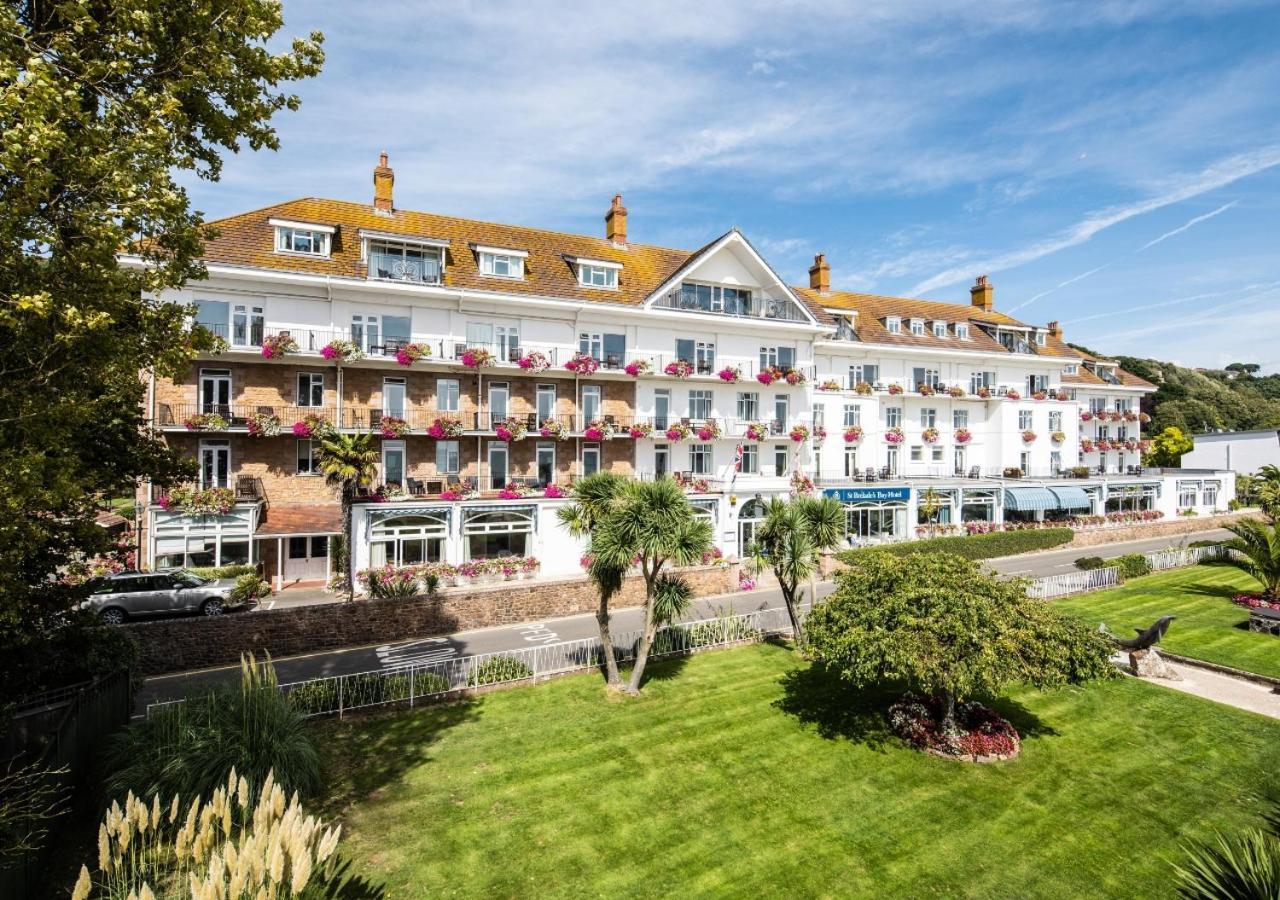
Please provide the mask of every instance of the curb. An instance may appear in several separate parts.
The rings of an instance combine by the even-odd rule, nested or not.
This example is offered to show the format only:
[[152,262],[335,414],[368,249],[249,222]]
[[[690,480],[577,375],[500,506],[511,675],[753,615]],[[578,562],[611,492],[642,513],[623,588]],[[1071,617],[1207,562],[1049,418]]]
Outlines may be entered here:
[[1280,679],[1254,673],[1203,660],[1191,658],[1167,652],[1161,648],[1157,648],[1160,655],[1165,659],[1193,667],[1203,669],[1250,682],[1264,686],[1272,687],[1275,693],[1280,693]]

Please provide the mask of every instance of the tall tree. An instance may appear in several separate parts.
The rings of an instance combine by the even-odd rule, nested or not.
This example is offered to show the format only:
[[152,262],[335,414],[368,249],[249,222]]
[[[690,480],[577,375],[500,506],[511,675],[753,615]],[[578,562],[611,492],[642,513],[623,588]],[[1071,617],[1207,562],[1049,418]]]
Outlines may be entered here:
[[1194,448],[1194,442],[1184,434],[1182,430],[1174,426],[1170,426],[1165,428],[1152,439],[1151,447],[1146,457],[1146,461],[1149,465],[1176,467],[1179,463],[1181,456]]
[[1252,576],[1262,585],[1264,594],[1268,599],[1275,600],[1280,597],[1280,522],[1265,523],[1252,519],[1245,519],[1227,526],[1236,536],[1223,544],[1231,553],[1225,557],[1226,561]]
[[592,567],[598,567],[602,577],[621,579],[632,566],[638,566],[645,583],[644,625],[627,691],[638,694],[655,633],[659,626],[675,619],[686,610],[692,598],[692,590],[685,579],[665,569],[695,564],[711,547],[712,530],[709,523],[696,517],[686,496],[673,480],[664,478],[648,482],[629,481],[613,506],[597,525],[591,536]]
[[[627,482],[622,476],[611,472],[597,472],[576,482],[573,490],[574,502],[559,509],[557,515],[572,536],[589,540],[592,533],[614,508]],[[600,634],[607,684],[611,688],[621,688],[621,681],[612,643],[610,601],[622,587],[625,571],[606,566],[592,557],[587,569],[589,579],[593,582],[600,596],[596,616]]]
[[1273,521],[1280,520],[1280,468],[1273,464],[1267,464],[1260,468],[1249,486],[1256,497],[1257,503],[1264,513]]
[[810,583],[810,596],[814,594],[813,578],[820,568],[821,553],[839,547],[845,533],[845,514],[842,506],[835,498],[800,496],[788,502],[775,497],[769,502],[764,521],[756,535],[759,548],[778,580],[792,627],[797,649],[803,646],[804,636],[799,610],[804,598],[800,585],[807,579]]
[[143,371],[175,372],[187,365],[193,351],[212,346],[209,334],[191,332],[186,309],[144,301],[144,297],[200,277],[203,225],[178,180],[183,172],[216,181],[225,151],[278,147],[271,119],[281,109],[297,109],[298,99],[280,86],[318,73],[323,58],[317,33],[278,53],[266,48],[283,24],[280,4],[271,0],[199,0],[169,5],[140,0],[89,3],[13,0],[0,6],[0,348],[0,637],[0,666],[16,668],[84,591],[49,578],[67,559],[103,551],[106,537],[93,520],[103,498],[131,494],[141,478],[167,484],[193,470],[142,421]]
[[351,510],[359,487],[369,487],[375,479],[379,453],[373,446],[371,434],[331,433],[320,442],[320,465],[327,484],[338,491],[341,508],[343,535],[342,556],[339,561],[340,589],[346,590],[349,602],[355,597],[351,558],[352,536]]

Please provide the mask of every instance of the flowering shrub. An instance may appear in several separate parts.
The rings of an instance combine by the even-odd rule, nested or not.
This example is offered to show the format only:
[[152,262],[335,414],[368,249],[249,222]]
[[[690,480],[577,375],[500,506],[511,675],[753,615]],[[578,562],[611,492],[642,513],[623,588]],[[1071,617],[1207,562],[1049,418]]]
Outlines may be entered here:
[[545,371],[550,367],[550,362],[546,355],[539,351],[533,351],[518,358],[517,365],[522,369],[535,374]]
[[710,488],[709,481],[705,478],[691,478],[677,472],[672,474],[672,480],[681,488],[699,493],[706,493]]
[[387,484],[383,485],[379,485],[375,492],[371,495],[372,502],[381,503],[403,499],[406,495],[405,489],[397,484]]
[[225,430],[229,427],[226,418],[216,413],[197,413],[184,419],[184,425],[187,430],[198,431],[218,431]]
[[952,386],[947,388],[946,394],[953,398],[962,398],[966,396],[966,392],[964,388],[959,386]]
[[419,593],[419,570],[413,566],[398,567],[388,564],[381,567],[363,570],[356,573],[357,583],[363,591],[374,597],[383,598],[402,598],[411,597]]
[[668,440],[675,442],[681,441],[689,436],[690,430],[688,426],[681,422],[674,422],[665,430],[665,435]]
[[1047,393],[1044,391],[1036,391],[1031,394],[1033,400],[1042,401],[1047,399]]
[[922,434],[922,438],[925,443],[936,443],[940,438],[940,431],[935,427],[930,427],[923,430]]
[[294,436],[302,438],[322,437],[330,433],[331,427],[327,419],[317,413],[310,413],[305,415],[303,419],[294,423],[291,429]]
[[1093,413],[1089,410],[1086,409],[1081,411],[1080,416],[1081,421],[1086,422],[1091,421],[1093,417]]
[[757,373],[756,378],[758,382],[765,385],[769,385],[783,377],[782,370],[775,366],[768,366]]
[[721,429],[717,422],[713,420],[709,420],[698,427],[696,433],[699,440],[704,441],[709,441],[718,439],[721,435]]
[[795,369],[789,369],[784,373],[784,378],[787,383],[792,386],[804,384],[806,382],[806,378],[802,371]]
[[563,423],[556,418],[552,417],[547,419],[542,422],[539,428],[539,433],[541,437],[562,441],[567,438],[567,429]]
[[423,358],[430,357],[431,353],[429,345],[412,343],[404,345],[397,350],[395,354],[395,358],[397,363],[402,366],[410,366],[419,359]]
[[523,421],[513,418],[508,418],[495,426],[495,436],[500,440],[509,443],[521,440],[525,436],[526,430],[526,426]]
[[727,366],[717,373],[719,378],[724,382],[731,384],[738,383],[741,379],[741,371],[739,367]]
[[825,392],[837,392],[843,389],[839,381],[832,379],[828,379],[823,381],[817,386],[817,390]]
[[992,395],[991,388],[984,386],[978,388],[977,393],[976,391],[978,397],[984,399],[989,399]]
[[1021,435],[1022,439],[1025,443],[1033,443],[1037,438],[1036,433],[1032,430],[1028,429],[1023,431]]
[[819,444],[825,441],[828,433],[825,427],[820,425],[814,426],[812,434],[814,442]]
[[1109,421],[1118,423],[1123,420],[1124,416],[1120,411],[1112,410],[1106,414],[1109,420]]
[[675,360],[665,366],[664,371],[667,375],[682,379],[688,378],[693,373],[693,365],[689,362],[685,360]]
[[756,581],[745,572],[739,572],[739,582],[738,587],[739,591],[753,591],[756,587]]
[[528,496],[529,491],[526,487],[516,482],[510,482],[498,492],[498,498],[506,500],[513,500],[522,499]]
[[852,443],[862,440],[864,436],[864,430],[861,426],[853,425],[844,429],[843,434],[843,438],[845,442]]
[[768,435],[768,429],[765,424],[756,422],[757,423],[749,423],[746,427],[744,434],[745,438],[750,441],[763,441],[767,439]]
[[200,489],[192,487],[176,487],[158,498],[157,502],[164,510],[192,515],[226,515],[234,506],[234,494],[231,489],[219,487]]
[[888,385],[887,392],[891,395],[901,395],[904,391],[903,387],[899,384],[893,383]]
[[262,349],[262,356],[269,359],[280,358],[287,354],[298,352],[298,345],[296,340],[287,333],[275,334],[264,339]]
[[893,731],[914,748],[943,755],[973,759],[988,757],[1010,758],[1020,751],[1020,739],[1016,729],[996,712],[975,702],[956,703],[955,716],[958,732],[949,732],[943,728],[941,704],[934,698],[907,694],[889,708],[889,719]]
[[473,348],[469,347],[465,349],[460,358],[463,365],[469,368],[477,369],[490,367],[495,364],[495,358],[493,353],[486,348],[480,347]]
[[1280,601],[1268,598],[1265,594],[1253,593],[1241,593],[1232,597],[1232,601],[1236,604],[1249,609],[1257,609],[1262,608],[1280,610]]
[[649,436],[653,430],[652,424],[645,422],[636,422],[629,427],[628,432],[631,438],[638,440]]
[[465,429],[459,420],[447,417],[439,417],[434,419],[427,429],[427,436],[438,439],[460,437]]
[[1070,398],[1066,390],[1059,389],[1056,393],[1050,392],[1055,399],[1059,401],[1068,401]]
[[1112,449],[1112,445],[1110,441],[1105,439],[1099,439],[1094,446],[1100,452],[1106,452]]
[[791,494],[795,496],[812,494],[815,488],[813,480],[798,470],[791,476],[789,484]]
[[584,439],[590,441],[601,441],[610,439],[614,433],[614,428],[612,424],[601,420],[594,420],[589,422],[584,430]]
[[858,395],[867,396],[873,394],[873,387],[869,382],[863,381],[855,383],[854,390]]
[[459,501],[464,499],[464,492],[463,491],[450,488],[440,493],[439,498],[445,501]]
[[1007,399],[1012,400],[1020,400],[1021,396],[1020,392],[1015,389],[1009,389],[1005,395]]
[[796,425],[790,430],[789,434],[790,440],[796,443],[801,443],[807,440],[810,436],[810,429],[803,425]]
[[1145,424],[1151,422],[1151,416],[1143,411],[1138,414],[1138,422]]
[[340,362],[360,359],[364,355],[360,349],[354,342],[343,339],[339,339],[330,342],[320,351],[323,358]]
[[1123,414],[1123,420],[1127,422],[1134,422],[1138,421],[1138,415],[1136,411],[1132,410],[1126,410]]
[[1051,441],[1056,444],[1060,444],[1064,442],[1066,437],[1065,433],[1061,431],[1055,431],[1050,436]]
[[404,436],[408,432],[409,428],[407,423],[403,418],[392,416],[382,416],[378,422],[377,429],[381,436],[385,438],[399,438]]
[[727,565],[727,561],[725,561],[723,552],[719,547],[713,546],[708,550],[703,552],[701,556],[701,564],[705,566],[713,564],[723,565]]
[[953,435],[954,441],[958,444],[964,444],[969,442],[972,438],[971,432],[966,428],[961,427],[956,429]]
[[892,444],[902,443],[905,437],[901,427],[894,426],[887,429],[885,433],[885,441]]
[[250,414],[246,422],[248,434],[255,437],[267,437],[279,435],[281,428],[281,422],[278,416],[270,413],[259,413]]
[[916,387],[919,394],[923,396],[931,396],[935,394],[935,388],[931,385],[927,383],[919,383]]
[[1090,453],[1094,451],[1095,447],[1094,442],[1089,439],[1082,439],[1080,443],[1080,449],[1082,453]]
[[590,553],[583,553],[580,557],[579,564],[584,571],[589,569],[593,559]]
[[543,492],[543,496],[548,499],[561,499],[567,496],[567,492],[562,488],[553,483],[547,485]]
[[588,376],[594,373],[599,367],[599,361],[588,354],[579,351],[574,353],[573,357],[565,364],[565,369],[574,373],[580,376]]
[[646,359],[638,359],[627,363],[624,367],[624,372],[633,377],[638,377],[652,373],[652,363]]

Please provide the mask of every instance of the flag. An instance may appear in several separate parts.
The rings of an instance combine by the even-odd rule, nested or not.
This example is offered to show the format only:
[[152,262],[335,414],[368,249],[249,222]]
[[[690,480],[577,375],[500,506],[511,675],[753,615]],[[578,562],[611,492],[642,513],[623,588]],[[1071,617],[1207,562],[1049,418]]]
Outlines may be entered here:
[[734,469],[735,473],[741,472],[744,451],[744,447],[742,443],[738,443],[735,448],[735,454]]

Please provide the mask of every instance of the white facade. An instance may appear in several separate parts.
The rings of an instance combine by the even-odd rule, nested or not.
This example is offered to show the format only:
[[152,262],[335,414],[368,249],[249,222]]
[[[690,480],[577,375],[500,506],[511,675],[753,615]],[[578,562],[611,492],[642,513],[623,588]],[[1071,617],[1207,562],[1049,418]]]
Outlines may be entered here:
[[1193,435],[1194,448],[1183,456],[1181,462],[1185,467],[1227,470],[1241,474],[1253,474],[1266,465],[1280,465],[1280,432],[1270,429],[1257,431],[1214,433]]

